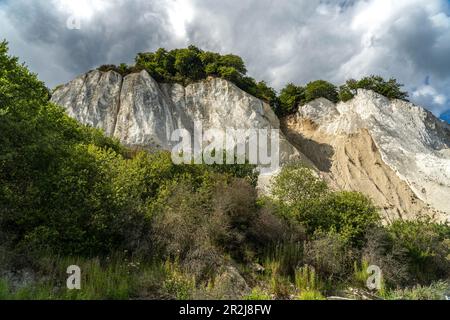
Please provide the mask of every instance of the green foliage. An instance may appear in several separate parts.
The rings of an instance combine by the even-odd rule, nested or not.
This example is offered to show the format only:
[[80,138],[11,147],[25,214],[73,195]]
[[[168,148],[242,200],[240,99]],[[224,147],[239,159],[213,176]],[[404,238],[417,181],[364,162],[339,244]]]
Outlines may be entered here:
[[[61,292],[64,293],[63,298],[68,299],[84,300],[101,299],[111,299],[115,300],[122,299],[129,299],[137,294],[136,290],[138,283],[137,273],[138,269],[133,263],[128,263],[125,259],[115,258],[103,263],[97,259],[88,260],[80,259],[76,264],[82,269],[82,290],[78,290],[70,291],[60,288]],[[69,264],[67,262],[60,265],[61,274]]]
[[[221,76],[225,78],[225,74],[228,72],[230,74],[234,74],[237,76],[246,74],[247,70],[243,61],[240,57],[232,54],[224,55],[223,56],[217,53],[209,52],[200,52],[199,56],[205,68],[207,75],[216,76]],[[230,77],[230,81],[232,79],[236,80],[237,78]]]
[[212,274],[220,262],[220,255],[225,253],[240,261],[246,259],[247,250],[251,244],[250,233],[258,215],[256,204],[256,191],[243,179],[234,179],[227,183],[223,176],[209,175],[197,189],[192,188],[192,180],[184,179],[170,185],[160,193],[160,197],[157,201],[158,205],[154,207],[153,233],[152,238],[162,256],[172,259],[179,258],[182,263],[195,274],[202,277]]
[[310,169],[305,167],[301,164],[295,163],[284,166],[279,175],[275,177],[271,191],[274,197],[281,202],[289,205],[293,205],[299,201],[311,200],[320,198],[328,192],[327,184],[316,176],[314,172]]
[[342,283],[348,279],[352,272],[353,263],[358,257],[356,253],[357,250],[341,236],[333,230],[329,232],[316,232],[312,238],[305,242],[304,247],[304,263],[313,267],[317,273],[319,275],[325,280],[332,283],[334,285],[337,283]]
[[309,300],[307,301],[316,300],[326,300],[326,299],[319,290],[305,290],[301,292],[300,293],[298,297],[299,300]]
[[191,276],[185,274],[177,263],[166,262],[164,267],[166,276],[163,285],[163,290],[167,292],[168,295],[178,300],[187,300],[192,299],[193,294],[195,290],[195,279]]
[[188,78],[194,81],[199,80],[204,78],[206,74],[201,60],[199,56],[199,51],[195,48],[190,48],[186,50],[176,50],[174,55],[175,57],[174,66],[173,64],[175,70],[177,74],[184,78]]
[[388,231],[391,238],[391,246],[395,246],[397,250],[401,250],[404,254],[403,261],[407,263],[408,269],[412,282],[426,284],[440,279],[444,279],[450,276],[450,226],[447,224],[442,224],[434,223],[426,220],[424,221],[396,221],[389,226]]
[[318,98],[325,98],[335,103],[339,102],[339,97],[336,86],[326,81],[322,80],[319,80],[308,83],[305,88],[305,101],[306,103],[314,100]]
[[298,268],[295,273],[295,284],[296,288],[299,292],[298,297],[299,300],[323,300],[325,299],[321,292],[321,284],[319,279],[315,271],[311,266],[305,265],[305,266]]
[[177,49],[169,51],[162,48],[153,53],[139,53],[135,60],[137,69],[146,69],[157,81],[166,82],[178,82],[184,84],[204,79],[208,76],[222,77],[239,85],[243,84],[243,79],[247,71],[244,63],[240,57],[231,54],[225,55],[201,50],[192,45],[185,49]]
[[320,199],[316,199],[299,204],[297,208],[298,212],[298,218],[310,233],[312,233],[318,230],[325,231],[337,231],[344,240],[349,241],[358,246],[363,244],[365,235],[368,229],[377,225],[380,221],[380,217],[376,208],[367,197],[360,193],[343,191],[331,193]]
[[335,103],[341,101],[346,102],[352,99],[357,93],[357,89],[362,89],[371,90],[384,96],[390,99],[399,99],[407,101],[408,93],[402,90],[403,85],[398,83],[396,79],[385,80],[381,77],[372,75],[358,80],[351,79],[337,89],[334,85],[326,81],[319,80],[308,83],[305,88],[290,83],[281,91],[278,98],[279,102],[277,113],[281,117],[295,112],[298,106],[304,104],[321,97],[325,98]]
[[255,300],[260,301],[271,300],[271,296],[262,289],[258,287],[256,287],[252,289],[251,293],[244,297],[243,300]]
[[305,90],[302,86],[297,86],[291,83],[287,85],[282,89],[279,95],[279,109],[277,113],[280,115],[288,115],[296,112],[299,105],[304,103],[305,99]]
[[269,87],[265,81],[261,81],[257,83],[256,88],[255,96],[267,102],[271,105],[274,105],[277,101],[277,94],[275,90],[273,88]]
[[445,281],[438,281],[427,286],[418,285],[411,288],[399,289],[389,291],[383,294],[383,298],[389,300],[445,300],[445,295],[448,295],[450,284]]
[[361,287],[365,287],[366,285],[367,279],[368,279],[370,275],[367,271],[369,264],[364,258],[361,264],[358,264],[355,260],[354,263],[354,270],[353,277],[357,285]]
[[322,231],[326,232],[335,231],[346,241],[352,242],[356,245],[363,245],[365,233],[369,227],[375,226],[379,223],[380,219],[379,215],[375,207],[369,199],[360,193],[352,192],[330,192],[327,187],[326,183],[320,179],[309,169],[296,164],[284,166],[280,173],[274,180],[272,191],[275,200],[279,202],[281,209],[285,216],[293,218],[306,228],[307,234],[312,235],[318,231]]
[[339,86],[339,100],[345,102],[349,101],[354,98],[355,94],[353,92],[349,87],[347,84],[346,84]]
[[396,99],[407,100],[409,94],[401,89],[403,85],[398,83],[396,79],[392,78],[386,81],[386,80],[379,76],[371,75],[372,76],[361,78],[363,79],[357,80],[351,79],[347,81],[345,85],[341,86],[339,94],[341,100],[345,102],[353,98],[356,94],[358,89],[362,89],[371,90],[384,96],[390,99]]
[[98,68],[99,71],[106,72],[113,71],[118,73],[123,76],[126,76],[132,73],[136,73],[142,71],[142,68],[141,68],[134,66],[130,66],[124,63],[122,63],[118,66],[114,65],[103,65]]
[[37,113],[41,104],[46,104],[49,98],[49,93],[43,82],[39,81],[35,75],[29,72],[25,65],[20,65],[17,58],[8,56],[8,44],[4,41],[0,43],[0,108],[4,112],[3,117],[8,116],[17,118],[22,116],[26,116],[28,111],[32,114]]

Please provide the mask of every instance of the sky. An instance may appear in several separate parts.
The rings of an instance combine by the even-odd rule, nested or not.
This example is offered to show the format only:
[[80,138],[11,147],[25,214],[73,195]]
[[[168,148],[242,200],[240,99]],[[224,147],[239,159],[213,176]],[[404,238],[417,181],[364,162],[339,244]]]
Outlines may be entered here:
[[376,74],[388,78],[393,77],[404,83],[412,101],[425,107],[438,116],[450,113],[450,2],[445,0],[211,0],[0,0],[0,39],[8,40],[11,53],[17,56],[50,87],[69,81],[77,75],[103,64],[132,63],[137,52],[155,51],[159,47],[170,49],[195,45],[205,50],[238,54],[246,62],[250,75],[258,80],[264,80],[278,90],[288,83],[304,84],[315,79],[324,79],[339,85],[347,79]]

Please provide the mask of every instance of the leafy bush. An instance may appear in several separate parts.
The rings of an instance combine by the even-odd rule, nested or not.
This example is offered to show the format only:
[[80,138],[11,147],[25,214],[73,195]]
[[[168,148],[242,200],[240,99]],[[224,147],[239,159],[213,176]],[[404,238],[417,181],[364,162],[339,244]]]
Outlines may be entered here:
[[359,246],[363,244],[365,237],[365,233],[369,228],[377,225],[380,221],[380,217],[375,207],[372,203],[370,199],[359,193],[353,192],[330,192],[325,182],[320,179],[309,169],[298,164],[294,164],[283,167],[280,174],[274,179],[272,193],[275,199],[279,205],[284,215],[289,218],[293,218],[299,223],[306,228],[307,234],[312,235],[318,231],[322,231],[326,232],[335,231],[345,240]]
[[226,253],[239,260],[245,259],[251,240],[250,231],[258,215],[255,189],[244,180],[236,178],[228,183],[222,175],[209,176],[197,191],[193,189],[190,181],[184,180],[171,185],[161,193],[160,206],[155,207],[153,227],[153,240],[167,258],[180,258],[180,262],[185,264],[187,268],[199,275],[213,274],[221,261],[221,254]]
[[396,221],[387,229],[391,238],[392,245],[403,251],[405,260],[402,260],[407,264],[410,277],[410,281],[413,283],[428,284],[433,281],[450,277],[450,226],[447,224],[440,224],[425,220],[426,221]]
[[353,92],[349,87],[347,84],[346,84],[339,86],[339,100],[345,102],[349,101],[354,98],[355,94]]
[[410,283],[410,276],[408,272],[408,264],[404,262],[406,261],[405,250],[393,244],[392,239],[386,227],[379,226],[374,228],[369,229],[366,235],[366,243],[362,251],[362,260],[367,262],[370,265],[376,265],[382,270],[383,280],[387,287],[398,287]]
[[407,100],[409,94],[401,89],[403,85],[398,83],[396,79],[392,78],[386,81],[381,76],[370,75],[372,76],[361,78],[363,79],[357,80],[351,79],[347,81],[345,85],[341,86],[339,94],[340,99],[345,102],[353,98],[356,94],[358,89],[362,89],[371,90],[384,96],[390,99],[396,99]]
[[411,286],[417,284],[427,285],[434,281],[441,279],[445,279],[449,277],[450,263],[450,238],[449,233],[450,228],[448,225],[435,223],[427,220],[421,220],[417,221],[396,221],[384,228],[376,228],[371,230],[367,235],[367,242],[363,252],[364,258],[371,264],[378,265],[382,270],[384,279],[388,287]]
[[325,98],[332,102],[337,103],[339,100],[339,98],[336,86],[326,81],[322,80],[319,80],[308,83],[305,88],[305,101],[306,103],[314,100],[318,98]]
[[[100,221],[125,222],[121,219],[133,219],[133,215],[125,216],[115,213],[108,212],[111,208],[109,203],[99,210],[99,205],[111,192],[106,171],[101,168],[107,161],[114,162],[123,150],[116,141],[105,137],[98,131],[80,125],[66,115],[62,109],[49,103],[47,91],[44,85],[14,58],[7,56],[7,45],[3,42],[0,46],[0,66],[2,89],[1,97],[2,101],[1,108],[8,111],[3,114],[0,124],[1,135],[0,144],[2,151],[0,173],[0,204],[1,208],[0,223],[2,230],[6,230],[5,239],[25,248],[32,244],[38,246],[51,247],[67,252],[75,252],[74,244],[86,253],[102,241],[100,234],[93,232],[90,236],[97,240],[91,242],[85,234],[95,228],[105,228],[99,225]],[[118,219],[111,221],[111,216]]]
[[304,202],[299,204],[296,209],[298,214],[297,218],[306,228],[311,234],[318,230],[327,232],[332,231],[336,231],[346,241],[348,241],[357,246],[361,246],[365,241],[365,235],[369,228],[377,226],[380,221],[380,217],[378,211],[369,199],[360,193],[343,191],[331,193],[322,198]]
[[290,83],[280,91],[279,98],[279,109],[277,113],[282,116],[291,114],[296,112],[299,105],[304,103],[305,99],[305,90],[302,86],[297,86],[291,83]]
[[411,288],[399,289],[389,291],[382,297],[388,300],[444,300],[446,295],[448,295],[450,286],[448,282],[444,281],[439,281],[426,286],[418,285]]
[[352,272],[352,268],[354,261],[358,258],[357,251],[344,241],[340,235],[335,232],[316,232],[313,238],[308,241],[304,244],[304,263],[314,267],[315,271],[324,279],[333,283],[345,282],[350,276]]
[[318,178],[312,170],[303,166],[302,164],[296,163],[285,165],[279,174],[274,178],[271,190],[272,195],[280,202],[289,206],[301,201],[317,199],[328,193],[328,188],[326,183]]
[[187,50],[177,50],[175,53],[174,69],[180,76],[184,78],[188,78],[194,81],[199,80],[205,78],[206,73],[205,73],[203,65],[201,60],[198,54],[199,52],[194,49],[190,48]]
[[256,246],[257,249],[264,250],[274,245],[278,246],[285,243],[287,247],[291,243],[296,243],[304,240],[304,231],[299,225],[289,225],[282,217],[278,216],[277,211],[268,201],[259,205],[260,207],[258,214],[251,225],[249,231],[249,236],[251,240]]

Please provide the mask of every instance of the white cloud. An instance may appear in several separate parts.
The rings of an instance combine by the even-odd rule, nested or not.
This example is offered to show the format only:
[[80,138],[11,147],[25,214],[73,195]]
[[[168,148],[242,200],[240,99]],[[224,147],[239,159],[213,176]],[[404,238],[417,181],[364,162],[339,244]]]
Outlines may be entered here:
[[176,1],[168,1],[168,13],[169,21],[172,26],[174,34],[177,38],[182,38],[180,39],[186,38],[187,34],[186,26],[192,21],[193,17],[193,8],[191,2],[187,0],[180,0]]
[[52,0],[55,9],[67,14],[82,18],[89,19],[93,17],[97,13],[101,11],[107,10],[111,2],[104,0],[75,0],[77,1],[69,0]]

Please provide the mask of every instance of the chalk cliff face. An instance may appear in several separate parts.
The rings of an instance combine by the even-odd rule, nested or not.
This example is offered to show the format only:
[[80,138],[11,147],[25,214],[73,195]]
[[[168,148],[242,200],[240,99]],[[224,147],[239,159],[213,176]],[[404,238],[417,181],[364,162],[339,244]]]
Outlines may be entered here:
[[445,219],[450,212],[450,126],[436,118],[424,109],[404,101],[388,99],[371,91],[360,90],[355,98],[345,103],[334,104],[326,99],[319,99],[301,107],[296,115],[286,120],[284,126],[289,140],[300,149],[313,161],[327,179],[339,189],[358,190],[371,196],[384,211],[389,220],[400,218],[414,218],[420,215],[430,215]]
[[[282,120],[280,138],[280,163],[298,158],[315,169],[336,189],[360,191],[371,197],[384,213],[387,220],[402,218],[415,218],[419,215],[433,216],[440,219],[447,219],[450,215],[450,127],[422,108],[403,101],[391,100],[370,91],[361,90],[355,98],[345,103],[334,104],[325,99],[319,99],[299,108],[298,114]],[[233,84],[223,79],[211,78],[187,86],[158,83],[145,71],[124,77],[114,72],[91,71],[58,88],[52,96],[52,101],[64,107],[69,115],[83,123],[104,130],[107,135],[116,137],[126,145],[170,150],[174,144],[169,138],[175,129],[186,129],[192,133],[195,121],[200,121],[204,129],[280,129],[280,122],[267,104],[241,90]],[[270,174],[261,183],[267,184]]]
[[[82,123],[103,129],[107,135],[117,137],[124,145],[148,148],[160,148],[170,150],[177,142],[170,142],[172,133],[177,129],[186,129],[192,133],[196,122],[201,123],[204,131],[211,129],[225,130],[230,129],[279,129],[280,123],[268,104],[246,93],[233,84],[223,79],[212,78],[189,85],[185,87],[179,84],[159,84],[145,71],[134,73],[124,77],[114,72],[92,71],[55,90],[52,98],[53,102],[64,107],[70,115]],[[280,133],[280,162],[303,157]]]

